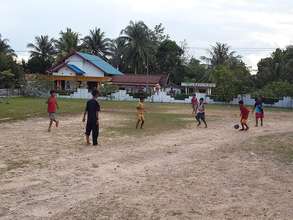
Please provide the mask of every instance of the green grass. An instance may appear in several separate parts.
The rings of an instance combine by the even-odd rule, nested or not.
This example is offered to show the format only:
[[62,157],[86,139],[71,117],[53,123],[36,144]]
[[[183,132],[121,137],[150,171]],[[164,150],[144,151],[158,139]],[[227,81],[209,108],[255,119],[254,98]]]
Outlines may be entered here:
[[[47,111],[46,98],[17,97],[17,98],[9,98],[9,104],[4,103],[0,103],[0,122],[11,120],[19,120],[28,118],[33,117],[41,117],[47,115]],[[58,113],[62,114],[71,113],[82,113],[84,110],[86,100],[76,99],[58,99],[59,108]],[[126,102],[104,101],[100,101],[102,109],[102,111],[109,112],[136,112],[136,102]],[[145,103],[146,110],[151,109],[152,112],[163,112],[175,110],[180,109],[187,107],[187,105],[175,104],[163,104]]]
[[[0,121],[15,120],[25,119],[27,118],[34,117],[47,116],[47,109],[46,100],[48,99],[42,98],[19,97],[9,99],[9,104],[4,103],[0,103]],[[60,112],[61,114],[66,113],[79,113],[83,111],[84,105],[84,100],[79,100],[59,99]]]
[[[147,112],[145,114],[146,121],[143,132],[135,129],[136,119],[136,110],[137,102],[126,102],[100,101],[102,112],[109,113],[120,116],[123,120],[118,122],[111,127],[107,128],[105,134],[108,135],[141,135],[139,134],[148,135],[154,135],[154,134],[175,129],[185,128],[189,123],[194,123],[194,119],[191,115],[191,107],[188,105],[177,104],[145,103],[145,108]],[[47,116],[47,107],[45,98],[39,98],[19,97],[17,98],[11,98],[9,104],[1,103],[0,106],[0,122],[3,122],[11,120],[20,120],[32,117],[40,117]],[[59,109],[57,114],[81,114],[84,110],[86,100],[68,99],[58,99]]]
[[[32,117],[41,117],[47,115],[47,107],[46,103],[45,103],[47,99],[43,98],[17,97],[18,98],[9,98],[9,105],[4,102],[0,103],[0,122],[11,120],[17,120],[24,119]],[[57,112],[62,114],[71,113],[71,114],[83,112],[86,100],[74,99],[58,99],[60,110]],[[159,113],[174,112],[178,111],[182,114],[182,110],[190,111],[190,106],[186,104],[177,104],[155,103],[145,103],[146,110],[151,109],[151,112]],[[105,101],[101,101],[102,110],[108,112],[134,112],[137,110],[135,108],[137,104],[136,102],[125,102]],[[226,105],[208,105],[207,108],[211,110],[238,110],[238,106]],[[292,112],[292,109],[266,108],[266,111],[279,111]]]
[[291,132],[289,133],[285,133],[273,135],[268,135],[255,138],[246,142],[242,144],[243,149],[247,151],[253,152],[260,155],[266,155],[273,156],[274,158],[286,163],[292,163],[293,161],[293,133]]
[[121,124],[119,121],[119,126],[114,125],[111,127],[109,127],[105,133],[112,136],[114,135],[133,136],[133,135],[140,136],[140,135],[147,136],[151,136],[159,133],[166,132],[172,130],[186,128],[190,123],[195,123],[193,117],[190,116],[192,115],[182,114],[169,113],[157,112],[145,113],[145,122],[143,130],[139,129],[135,129],[136,121],[136,113],[131,114],[127,113],[118,113],[125,119]]

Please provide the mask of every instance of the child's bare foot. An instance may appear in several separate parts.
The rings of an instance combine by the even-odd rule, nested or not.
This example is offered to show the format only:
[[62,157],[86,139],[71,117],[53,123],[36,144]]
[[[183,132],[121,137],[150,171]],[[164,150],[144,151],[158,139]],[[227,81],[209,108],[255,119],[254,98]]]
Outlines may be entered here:
[[244,131],[246,129],[243,128],[238,131]]
[[86,142],[86,145],[91,145],[91,143],[90,142]]
[[249,130],[249,127],[248,127],[244,130],[247,131]]

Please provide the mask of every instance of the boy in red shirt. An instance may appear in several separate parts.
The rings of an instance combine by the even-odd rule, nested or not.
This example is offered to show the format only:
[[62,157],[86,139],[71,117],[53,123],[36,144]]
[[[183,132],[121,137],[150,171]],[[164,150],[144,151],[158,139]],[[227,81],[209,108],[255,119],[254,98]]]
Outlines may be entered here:
[[249,128],[247,124],[247,122],[249,114],[249,109],[245,107],[243,101],[241,101],[243,100],[239,101],[240,113],[240,117],[241,117],[240,121],[242,129],[239,130],[241,131],[245,131],[243,130],[247,131]]
[[47,101],[48,108],[48,112],[50,121],[48,131],[49,133],[51,130],[51,128],[54,121],[56,125],[57,128],[59,124],[59,122],[60,121],[56,120],[56,115],[55,115],[58,108],[58,105],[56,97],[56,92],[53,90],[50,91],[50,96]]
[[192,107],[193,111],[192,114],[195,114],[196,113],[196,109],[198,104],[198,101],[195,94],[193,94],[193,96],[191,100]]

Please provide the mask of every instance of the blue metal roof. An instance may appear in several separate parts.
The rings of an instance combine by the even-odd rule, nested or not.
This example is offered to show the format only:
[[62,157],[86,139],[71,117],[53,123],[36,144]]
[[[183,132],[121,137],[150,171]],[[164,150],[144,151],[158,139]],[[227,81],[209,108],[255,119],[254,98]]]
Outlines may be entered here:
[[86,60],[90,62],[98,68],[105,72],[106,74],[113,75],[123,75],[123,73],[122,73],[111,65],[105,61],[101,58],[97,56],[86,53],[81,52],[77,52],[77,54],[84,58]]
[[85,74],[85,72],[76,66],[72,64],[68,64],[67,62],[66,66],[76,73],[76,74],[81,75]]

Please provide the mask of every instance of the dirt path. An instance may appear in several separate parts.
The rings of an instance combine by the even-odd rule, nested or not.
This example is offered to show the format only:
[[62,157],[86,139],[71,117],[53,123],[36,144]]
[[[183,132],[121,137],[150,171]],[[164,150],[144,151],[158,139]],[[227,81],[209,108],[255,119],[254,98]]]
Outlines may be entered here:
[[[49,133],[45,132],[47,121],[43,119],[32,119],[25,121],[0,124],[0,219],[132,219],[293,219],[293,176],[292,167],[281,165],[248,152],[228,150],[236,147],[244,141],[257,136],[293,131],[291,113],[273,113],[275,120],[268,122],[264,128],[252,128],[248,133],[241,133],[231,129],[232,123],[227,123],[228,115],[215,122],[207,129],[195,128],[176,131],[146,138],[126,137],[116,138],[102,137],[100,147],[86,147],[81,144],[83,140],[82,127],[79,117],[68,117],[63,119],[62,128]],[[108,114],[103,115],[103,128],[120,119]],[[279,119],[283,120],[278,127],[273,126]]]

